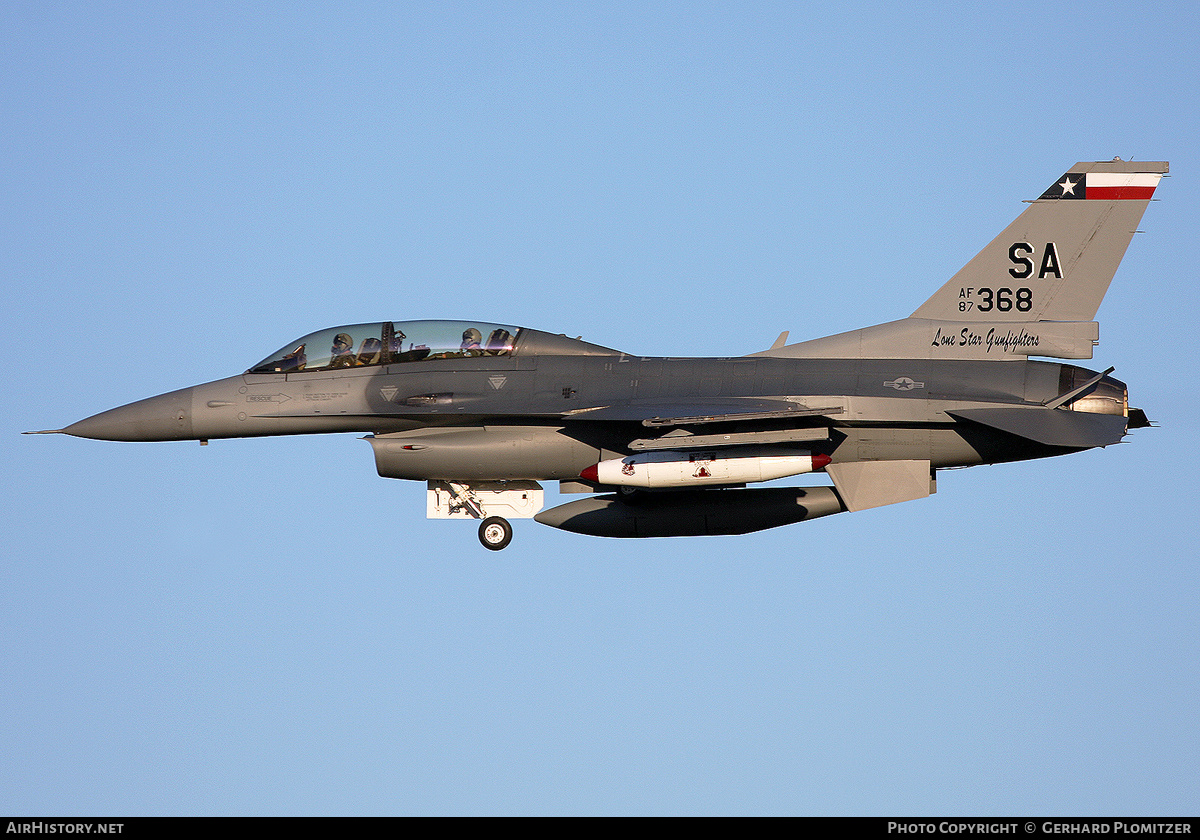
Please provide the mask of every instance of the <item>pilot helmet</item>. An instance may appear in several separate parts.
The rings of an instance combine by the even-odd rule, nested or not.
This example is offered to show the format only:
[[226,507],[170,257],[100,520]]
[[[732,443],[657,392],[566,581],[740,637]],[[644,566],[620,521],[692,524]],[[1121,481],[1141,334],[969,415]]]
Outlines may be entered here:
[[334,345],[341,344],[348,348],[352,346],[353,340],[349,334],[343,333],[339,333],[334,340]]
[[462,335],[463,343],[479,343],[482,338],[481,332],[477,329],[472,327],[464,331]]

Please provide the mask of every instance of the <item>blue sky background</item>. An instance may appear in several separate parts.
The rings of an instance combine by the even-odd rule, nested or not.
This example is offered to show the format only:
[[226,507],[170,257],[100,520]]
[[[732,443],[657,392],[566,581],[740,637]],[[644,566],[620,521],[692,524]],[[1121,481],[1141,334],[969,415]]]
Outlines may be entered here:
[[[1194,4],[1012,4],[608,3],[142,4],[7,2],[0,11],[0,266],[9,357],[0,394],[3,525],[0,607],[0,812],[24,814],[1023,814],[1194,815],[1200,811],[1196,385],[1199,15]],[[765,349],[784,328],[798,341],[906,316],[1074,162],[1117,156],[1173,162],[1101,309],[1102,337],[1092,367],[1112,366],[1160,428],[1136,432],[1125,445],[1054,460],[943,473],[934,498],[740,537],[634,541],[586,538],[519,521],[514,545],[499,555],[482,550],[469,523],[424,520],[424,486],[377,478],[369,447],[352,435],[128,445],[17,433],[61,426],[121,403],[237,373],[297,336],[331,325],[389,319],[474,318],[567,333],[637,354],[738,355]]]

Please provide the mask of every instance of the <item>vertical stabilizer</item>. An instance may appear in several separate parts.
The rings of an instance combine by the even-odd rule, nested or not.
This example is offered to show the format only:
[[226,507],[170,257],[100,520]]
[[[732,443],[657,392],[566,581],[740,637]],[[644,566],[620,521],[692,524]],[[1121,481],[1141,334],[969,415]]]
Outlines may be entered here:
[[947,321],[1000,322],[1060,321],[1083,322],[1092,321],[1160,178],[1168,171],[1168,163],[1114,161],[1077,163],[1042,194],[1015,220],[910,317]]
[[776,345],[755,355],[783,358],[871,358],[996,359],[1041,356],[1071,359],[1090,359],[1100,334],[1095,315],[1142,216],[1168,166],[1167,162],[1129,162],[1118,160],[1076,164],[1027,207],[1022,214],[908,318],[786,346]]

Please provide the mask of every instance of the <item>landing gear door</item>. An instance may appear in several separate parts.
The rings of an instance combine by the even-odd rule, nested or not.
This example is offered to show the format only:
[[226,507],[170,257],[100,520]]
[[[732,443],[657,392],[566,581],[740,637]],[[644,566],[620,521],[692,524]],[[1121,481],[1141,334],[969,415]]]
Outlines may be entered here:
[[513,519],[528,519],[540,512],[544,504],[544,492],[539,482],[524,480],[511,481],[452,482],[440,481],[427,481],[427,519],[459,518],[478,519],[497,516]]

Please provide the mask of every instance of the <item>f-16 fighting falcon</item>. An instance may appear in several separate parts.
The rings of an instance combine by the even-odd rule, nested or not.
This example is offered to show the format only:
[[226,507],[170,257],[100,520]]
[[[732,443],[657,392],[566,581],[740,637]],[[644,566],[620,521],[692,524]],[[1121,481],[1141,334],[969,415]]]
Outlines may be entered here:
[[[1143,411],[1129,407],[1126,385],[1104,371],[1030,357],[1089,360],[1099,339],[1096,312],[1168,163],[1111,161],[1077,163],[1029,204],[1019,217],[906,319],[789,345],[786,331],[766,350],[732,358],[643,357],[535,329],[476,321],[387,321],[328,328],[299,337],[236,376],[167,393],[100,413],[53,432],[100,440],[163,441],[342,432],[366,432],[380,476],[427,482],[427,517],[477,519],[481,544],[499,551],[513,538],[509,520],[525,518],[575,533],[615,538],[738,534],[925,497],[935,492],[937,470],[1059,455],[1120,442],[1129,430],[1150,425]],[[833,485],[796,487],[746,485],[821,471]],[[544,511],[542,482],[558,481],[561,492],[588,496]]]

